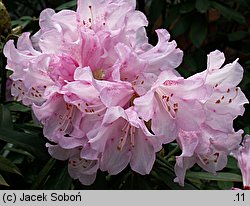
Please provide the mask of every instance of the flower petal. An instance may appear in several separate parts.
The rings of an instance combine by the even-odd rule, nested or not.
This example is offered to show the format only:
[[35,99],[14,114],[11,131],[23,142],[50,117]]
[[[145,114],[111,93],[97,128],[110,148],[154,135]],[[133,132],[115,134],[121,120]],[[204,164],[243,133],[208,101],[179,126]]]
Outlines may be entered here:
[[154,148],[150,141],[149,140],[150,137],[147,137],[140,129],[136,129],[135,145],[132,151],[132,155],[130,163],[132,169],[142,175],[149,174],[153,166],[153,164],[155,160],[155,153]]

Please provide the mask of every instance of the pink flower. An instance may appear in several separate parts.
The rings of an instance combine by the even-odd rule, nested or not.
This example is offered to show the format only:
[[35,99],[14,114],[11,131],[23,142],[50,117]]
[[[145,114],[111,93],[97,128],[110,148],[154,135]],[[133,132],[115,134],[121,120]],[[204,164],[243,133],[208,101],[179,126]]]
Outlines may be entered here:
[[48,66],[49,57],[40,53],[40,52],[34,50],[31,43],[29,39],[29,34],[24,32],[18,40],[17,45],[17,49],[14,47],[13,40],[8,41],[4,48],[4,53],[7,58],[7,64],[6,68],[14,72],[12,73],[11,78],[13,81],[11,92],[16,97],[18,101],[22,100],[25,105],[31,105],[33,102],[37,104],[42,104],[44,101],[43,94],[45,90],[48,85],[52,85],[53,83],[46,73],[46,70]]
[[235,132],[233,128],[233,120],[244,112],[244,104],[249,102],[237,86],[242,78],[243,70],[237,61],[220,68],[224,62],[224,55],[217,50],[208,56],[208,70],[186,79],[182,78],[175,69],[181,63],[183,54],[174,41],[170,41],[170,35],[166,30],[162,29],[157,30],[158,42],[156,46],[149,45],[145,27],[148,23],[144,14],[135,10],[136,0],[78,0],[77,11],[64,10],[57,13],[51,9],[46,9],[41,13],[39,22],[40,30],[30,38],[28,33],[22,33],[15,48],[13,40],[6,43],[4,53],[7,58],[7,64],[6,68],[12,71],[12,94],[18,100],[31,107],[36,117],[44,127],[44,136],[52,143],[47,145],[49,152],[54,158],[62,160],[69,160],[69,173],[74,179],[78,179],[84,184],[88,185],[94,182],[98,168],[113,175],[117,174],[130,165],[131,169],[141,174],[149,174],[155,160],[155,153],[161,149],[162,145],[176,140],[182,150],[182,154],[178,157],[175,169],[178,183],[183,184],[186,170],[196,163],[207,171],[214,173],[224,167],[227,160],[227,156],[239,143],[242,131]]
[[213,51],[208,56],[208,67],[206,71],[197,74],[187,79],[192,80],[203,81],[204,85],[207,89],[207,93],[200,102],[206,115],[204,120],[200,125],[198,130],[190,131],[181,131],[178,136],[177,141],[182,149],[182,153],[176,160],[175,170],[177,177],[175,181],[183,185],[186,170],[190,168],[196,163],[205,170],[214,174],[225,167],[227,162],[227,155],[239,145],[241,140],[242,130],[235,132],[233,126],[233,121],[238,115],[242,115],[244,112],[244,104],[249,103],[242,91],[237,86],[241,80],[243,75],[243,69],[236,61],[230,64],[221,67],[225,60],[224,54],[218,51]]
[[177,177],[175,178],[175,182],[177,182],[181,185],[184,185],[184,181],[186,172],[189,169],[196,163],[202,168],[208,172],[215,174],[217,171],[221,170],[226,166],[227,162],[227,157],[231,151],[238,147],[241,141],[242,130],[229,134],[214,130],[201,128],[205,130],[185,132],[187,131],[180,132],[178,136],[177,141],[180,146],[182,150],[182,154],[176,158],[175,172]]
[[143,121],[139,119],[136,113],[131,106],[128,110],[124,110],[120,107],[110,107],[107,111],[104,117],[101,127],[96,132],[88,135],[88,137],[90,140],[91,147],[102,154],[100,160],[100,166],[101,170],[106,171],[113,175],[120,172],[129,164],[133,170],[141,174],[149,174],[152,168],[155,158],[155,153],[161,149],[162,138],[151,134],[146,127]]
[[232,153],[234,157],[238,160],[238,165],[241,171],[243,179],[243,183],[244,189],[249,190],[250,190],[250,160],[249,162],[250,156],[250,136],[248,135],[247,134],[244,138],[244,140],[241,146],[240,146],[235,150]]
[[205,87],[203,87],[203,82],[197,80],[195,81],[183,78],[171,71],[163,71],[159,76],[157,81],[153,85],[149,91],[144,95],[134,100],[135,108],[141,118],[146,121],[152,120],[151,128],[155,135],[165,136],[165,143],[175,140],[180,130],[192,131],[198,130],[201,124],[205,119],[205,113],[202,104],[198,99],[203,99],[207,92]]
[[208,54],[208,62],[207,69],[203,72],[197,74],[189,78],[193,80],[203,80],[205,85],[210,88],[211,92],[203,101],[204,103],[206,114],[206,125],[207,125],[216,130],[227,132],[233,131],[233,120],[239,115],[243,115],[244,111],[244,104],[248,103],[247,99],[241,90],[237,85],[239,84],[242,79],[243,75],[243,69],[236,59],[233,63],[222,66],[225,60],[224,54],[217,50]]
[[[111,174],[116,174],[130,164],[132,169],[142,174],[149,174],[155,159],[155,153],[160,150],[163,142],[161,135],[152,135],[145,125],[144,120],[139,118],[133,106],[134,99],[146,93],[152,86],[161,72],[165,70],[169,71],[180,65],[182,58],[182,51],[176,48],[176,41],[169,42],[170,36],[166,30],[157,30],[159,41],[155,47],[149,44],[146,34],[145,27],[148,23],[144,14],[135,10],[136,1],[116,0],[101,1],[93,0],[79,0],[77,11],[64,10],[57,13],[51,9],[46,9],[41,13],[39,21],[40,29],[30,40],[29,33],[22,34],[15,47],[13,41],[9,41],[4,48],[4,53],[7,58],[8,63],[6,68],[14,72],[11,76],[13,81],[12,92],[16,99],[31,107],[36,117],[44,127],[44,136],[55,145],[48,146],[50,154],[58,159],[70,159],[69,170],[72,177],[78,179],[84,184],[91,184],[94,180],[96,172],[99,167]],[[128,132],[122,141],[120,135],[124,135],[124,131]],[[107,135],[111,133],[111,138]],[[118,156],[110,155],[114,153]],[[88,182],[85,178],[90,178]]]
[[68,171],[70,175],[73,179],[79,179],[80,182],[85,185],[91,185],[94,181],[95,180],[97,171],[99,167],[99,163],[98,159],[94,160],[90,160],[81,158],[79,158],[81,147],[79,147],[72,149],[64,149],[57,145],[45,144],[47,145],[49,154],[56,159],[61,160],[68,160]]

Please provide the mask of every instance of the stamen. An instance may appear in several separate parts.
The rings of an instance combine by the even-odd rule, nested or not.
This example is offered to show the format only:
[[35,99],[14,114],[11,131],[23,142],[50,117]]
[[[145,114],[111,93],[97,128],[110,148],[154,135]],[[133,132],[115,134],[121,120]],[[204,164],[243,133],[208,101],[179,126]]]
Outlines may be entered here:
[[214,156],[215,156],[214,163],[217,163],[219,157],[219,153],[215,153]]
[[172,105],[170,100],[173,95],[172,93],[170,96],[167,96],[164,91],[160,88],[159,87],[156,91],[158,95],[161,98],[159,98],[162,105],[165,110],[169,113],[172,118],[176,118],[176,113],[178,110],[178,103],[172,103]]
[[92,9],[92,6],[90,4],[89,6],[91,17],[90,19],[89,17],[89,21],[91,24],[92,20],[94,21]]
[[133,148],[135,145],[135,139],[134,141],[135,135],[135,127],[132,126],[130,130],[130,143]]
[[122,150],[122,149],[124,146],[126,142],[129,132],[129,131],[131,127],[129,123],[130,122],[126,122],[124,126],[121,130],[121,133],[124,133],[124,135],[120,137],[120,138],[117,148],[119,151]]
[[63,116],[61,115],[59,115],[59,117],[62,121],[58,123],[61,125],[60,130],[62,132],[64,132],[68,134],[72,132],[71,131],[67,131],[67,130],[71,130],[73,129],[68,126],[71,124],[71,120],[72,120],[75,114],[75,107],[69,107],[70,105],[67,106],[72,109],[67,110]]

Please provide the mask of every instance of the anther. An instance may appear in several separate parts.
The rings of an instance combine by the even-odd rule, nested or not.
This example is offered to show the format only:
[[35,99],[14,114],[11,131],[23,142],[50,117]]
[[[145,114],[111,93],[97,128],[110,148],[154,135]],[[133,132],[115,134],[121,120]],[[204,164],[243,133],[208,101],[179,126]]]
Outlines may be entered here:
[[167,106],[169,113],[171,110],[170,106]]
[[219,104],[221,101],[219,99],[214,103]]

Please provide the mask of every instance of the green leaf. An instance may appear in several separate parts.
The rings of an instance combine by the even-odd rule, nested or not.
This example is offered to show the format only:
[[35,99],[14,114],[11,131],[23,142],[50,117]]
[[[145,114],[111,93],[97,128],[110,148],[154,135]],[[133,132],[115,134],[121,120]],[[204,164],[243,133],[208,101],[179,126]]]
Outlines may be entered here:
[[57,11],[59,11],[65,9],[70,9],[71,7],[71,9],[75,7],[76,7],[77,3],[76,4],[76,0],[72,0],[72,1],[67,2],[63,4],[56,8],[54,9]]
[[40,133],[42,133],[42,127],[37,125],[31,124],[16,124],[15,123],[14,128],[17,128],[17,130],[21,130],[30,134],[36,134],[36,135]]
[[11,114],[10,112],[6,106],[1,104],[0,107],[0,128],[7,128],[12,129],[13,127],[12,123]]
[[236,21],[241,24],[245,24],[246,22],[245,17],[238,12],[234,10],[219,3],[213,1],[212,3],[211,1],[211,4],[214,8],[219,10],[223,16],[229,19],[230,21],[231,19]]
[[230,34],[228,34],[228,37],[229,41],[237,41],[241,40],[247,36],[248,34],[248,32],[244,31],[238,31],[234,32]]
[[22,17],[17,20],[15,20],[11,21],[12,28],[13,27],[18,26],[22,26],[22,28],[24,28],[30,23],[34,20],[33,17],[29,16],[24,16]]
[[226,167],[230,169],[239,169],[238,166],[237,160],[234,158],[230,156],[228,158],[227,166]]
[[[247,134],[249,134],[250,132],[250,127],[248,126],[247,126],[243,128],[244,132]],[[250,80],[249,81],[250,83]]]
[[46,179],[49,173],[54,165],[56,161],[56,160],[52,158],[50,159],[49,160],[40,172],[37,177],[34,183],[32,184],[31,189],[38,189],[43,182],[45,182]]
[[150,22],[155,22],[162,14],[162,9],[160,8],[163,8],[165,3],[165,0],[158,0],[156,1],[152,1],[152,2],[149,9],[149,16]]
[[11,143],[16,145],[28,151],[33,154],[40,159],[45,160],[48,158],[47,149],[46,151],[45,144],[45,140],[37,133],[27,133],[16,131],[13,128],[10,111],[8,110],[6,106],[2,105],[0,105],[0,139],[9,143]]
[[45,142],[41,137],[37,135],[24,133],[15,131],[8,129],[2,128],[1,126],[0,131],[0,139],[7,142],[14,144],[28,151],[37,157],[42,160],[46,160],[48,157],[47,151],[45,147]]
[[205,40],[207,33],[207,22],[203,16],[197,16],[197,19],[193,22],[191,26],[190,33],[189,35],[192,42],[196,47],[200,47],[204,40]]
[[22,175],[20,171],[17,166],[7,159],[2,156],[0,156],[0,170],[3,171],[13,173],[20,175]]
[[243,43],[245,44],[241,44],[242,47],[241,52],[242,52],[246,55],[250,55],[250,42],[249,44],[246,40],[246,42]]
[[195,8],[195,4],[193,0],[189,1],[191,0],[188,1],[184,3],[182,3],[182,5],[180,9],[180,13],[188,13],[192,12]]
[[235,185],[233,184],[235,183],[231,182],[218,181],[217,184],[220,189],[225,190],[229,190]]
[[181,190],[188,189],[198,189],[192,185],[188,183],[185,183],[184,187],[181,186],[173,181],[176,176],[174,172],[174,169],[172,165],[165,159],[158,154],[157,155],[157,156],[153,169],[150,174],[157,179],[164,183],[165,183],[165,185],[172,189],[177,189]]
[[204,70],[205,67],[206,69],[207,63],[207,54],[202,48],[198,48],[191,54],[196,63],[196,66],[195,71],[197,72],[201,71],[200,72]]
[[165,15],[167,15],[165,19],[164,24],[165,27],[169,27],[171,25],[175,23],[173,22],[177,21],[175,20],[179,18],[179,13],[180,5],[178,4],[176,5],[174,5],[169,8],[167,14]]
[[5,180],[1,174],[0,175],[0,185],[5,186],[9,186],[9,185]]
[[70,189],[72,182],[72,180],[68,172],[68,163],[64,161],[64,162],[57,161],[57,163],[51,171],[49,176],[48,177],[47,181],[42,188],[43,189],[48,189],[52,190],[61,189],[66,189],[66,190]]
[[119,189],[132,190],[142,190],[152,189],[146,180],[147,176],[143,176],[138,174],[134,172],[128,172],[121,180],[120,182]]
[[25,106],[22,104],[18,102],[10,102],[10,103],[6,105],[10,111],[19,112],[27,112],[31,111],[30,107]]
[[219,171],[216,175],[210,174],[212,173],[202,172],[192,172],[188,171],[186,175],[186,178],[201,179],[205,180],[220,181],[225,181],[240,182],[242,181],[242,177],[240,175],[232,173],[220,172]]
[[142,190],[151,190],[152,188],[149,184],[149,183],[146,178],[146,176],[143,176],[136,173],[134,173],[135,177],[134,178],[134,184],[133,189]]
[[173,181],[175,177],[175,175],[169,173],[169,171],[164,168],[160,167],[158,167],[151,171],[151,175],[162,182],[171,189],[176,190],[193,190],[198,189],[191,185],[192,184],[185,183],[184,187],[181,186]]
[[192,69],[196,69],[197,67],[196,61],[194,59],[192,55],[187,54],[184,58],[184,62],[188,67],[189,68],[192,70]]
[[177,36],[181,35],[187,31],[191,24],[192,20],[193,19],[189,16],[191,15],[186,15],[182,17],[181,17],[175,24],[172,30],[172,35],[176,37]]
[[196,0],[196,2],[195,6],[198,11],[202,13],[205,13],[208,9],[210,5],[210,4],[209,0]]

